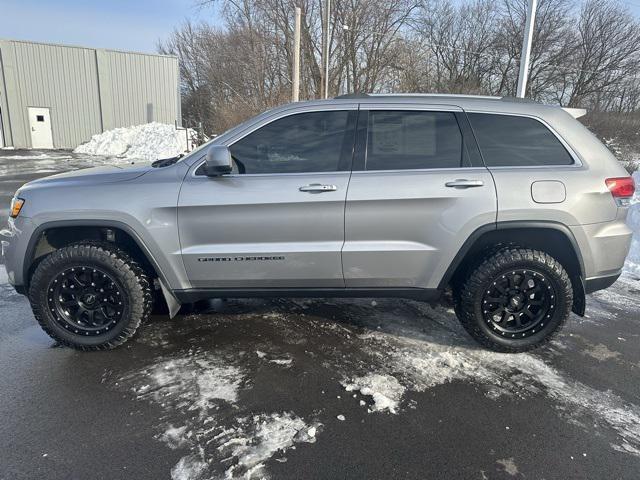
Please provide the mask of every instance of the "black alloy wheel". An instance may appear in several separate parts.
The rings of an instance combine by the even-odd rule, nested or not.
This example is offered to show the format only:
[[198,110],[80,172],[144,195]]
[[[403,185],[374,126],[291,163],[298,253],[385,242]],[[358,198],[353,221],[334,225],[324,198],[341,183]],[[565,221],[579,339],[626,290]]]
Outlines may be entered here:
[[519,269],[508,272],[493,279],[482,300],[484,319],[490,327],[501,335],[513,338],[523,338],[534,334],[544,327],[545,322],[550,319],[556,306],[557,294],[552,284],[541,272],[525,269]]
[[48,306],[58,323],[70,332],[79,335],[99,335],[113,329],[123,318],[125,309],[123,303],[124,296],[123,287],[116,282],[111,276],[99,269],[92,266],[77,266],[65,270],[53,278],[49,285]]

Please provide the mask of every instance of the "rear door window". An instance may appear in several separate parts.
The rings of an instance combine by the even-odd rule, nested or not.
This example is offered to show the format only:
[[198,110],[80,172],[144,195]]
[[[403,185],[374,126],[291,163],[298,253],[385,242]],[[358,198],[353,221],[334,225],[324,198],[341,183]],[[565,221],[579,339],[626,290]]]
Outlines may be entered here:
[[574,160],[556,136],[541,122],[532,118],[510,115],[475,113],[468,113],[469,119],[487,167],[512,166],[535,166],[568,165],[574,164]]
[[368,116],[366,170],[391,170],[414,169],[456,168],[470,166],[462,135],[454,113],[450,112],[416,111],[369,111]]

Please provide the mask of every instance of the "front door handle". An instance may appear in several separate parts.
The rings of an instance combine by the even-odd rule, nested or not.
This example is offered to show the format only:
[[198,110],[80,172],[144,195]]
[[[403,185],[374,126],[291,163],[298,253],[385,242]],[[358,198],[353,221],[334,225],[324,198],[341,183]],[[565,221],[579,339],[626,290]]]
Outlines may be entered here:
[[478,180],[456,179],[458,180],[446,182],[445,185],[446,187],[459,188],[467,188],[480,187],[484,185],[484,183],[482,180]]
[[337,185],[319,184],[310,184],[303,186],[299,187],[299,191],[303,192],[314,193],[319,193],[333,191],[337,191]]

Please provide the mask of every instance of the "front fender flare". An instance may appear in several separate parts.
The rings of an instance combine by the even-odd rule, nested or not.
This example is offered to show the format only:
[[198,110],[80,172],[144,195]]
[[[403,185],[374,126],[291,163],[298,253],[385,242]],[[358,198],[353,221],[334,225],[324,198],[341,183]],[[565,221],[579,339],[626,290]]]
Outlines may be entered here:
[[35,249],[43,233],[48,230],[56,228],[71,227],[96,227],[113,228],[121,230],[129,235],[147,258],[147,259],[154,268],[165,285],[171,285],[168,281],[165,273],[152,253],[140,236],[135,230],[128,225],[122,222],[114,220],[90,220],[74,219],[72,220],[58,220],[46,222],[39,225],[35,228],[29,240],[27,248],[25,252],[25,260],[23,263],[23,282],[26,289],[28,289],[29,277],[29,271],[33,265]]

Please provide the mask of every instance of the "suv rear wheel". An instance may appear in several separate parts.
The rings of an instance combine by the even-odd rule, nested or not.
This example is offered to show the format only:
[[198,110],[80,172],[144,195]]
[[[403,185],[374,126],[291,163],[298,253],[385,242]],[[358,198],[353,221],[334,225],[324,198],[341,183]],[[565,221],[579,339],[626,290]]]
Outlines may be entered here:
[[140,324],[149,316],[152,306],[152,292],[149,278],[139,264],[125,252],[114,245],[95,242],[83,242],[59,249],[49,255],[39,263],[30,281],[29,297],[35,317],[47,334],[63,345],[82,350],[110,349],[120,345],[133,336]]
[[559,262],[542,251],[513,247],[507,247],[488,256],[472,271],[456,296],[456,313],[463,326],[472,337],[482,345],[496,351],[507,352],[520,352],[530,350],[547,343],[561,328],[570,314],[573,298],[572,284],[567,273]]

